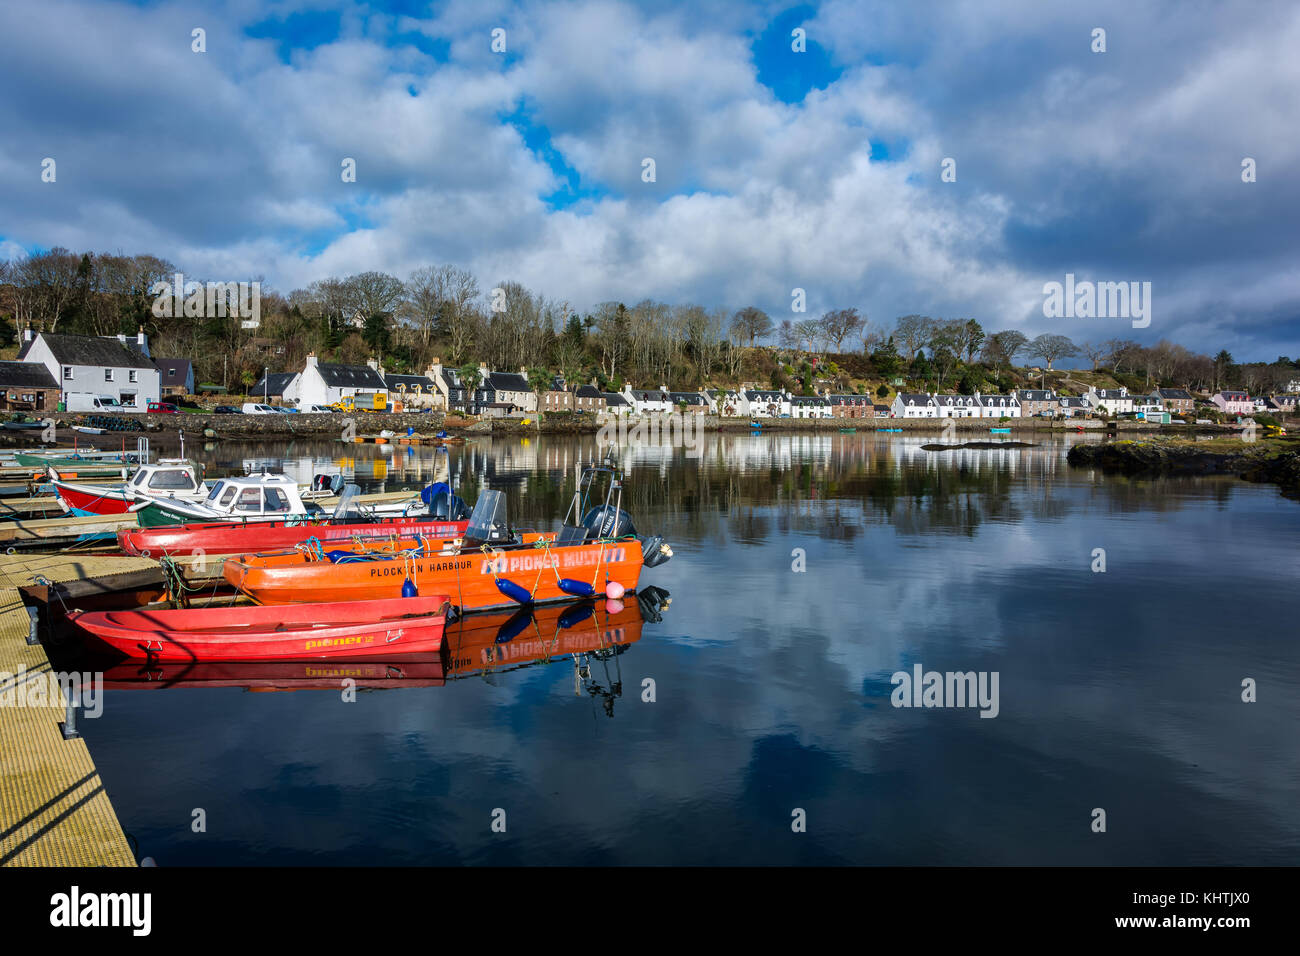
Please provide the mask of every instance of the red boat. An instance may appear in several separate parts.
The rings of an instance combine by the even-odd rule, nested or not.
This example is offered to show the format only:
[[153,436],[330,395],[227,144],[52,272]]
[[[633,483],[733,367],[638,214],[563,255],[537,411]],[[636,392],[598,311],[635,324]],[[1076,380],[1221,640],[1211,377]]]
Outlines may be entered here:
[[129,555],[159,557],[170,555],[200,553],[211,555],[290,549],[315,536],[328,551],[329,545],[364,540],[420,535],[432,538],[454,538],[464,535],[468,522],[413,516],[380,519],[361,522],[334,521],[328,518],[252,522],[232,521],[121,529],[117,534],[120,549]]
[[71,611],[66,618],[105,644],[128,657],[161,662],[301,660],[346,658],[365,659],[388,654],[415,654],[440,652],[449,603],[446,595],[355,602],[306,604],[271,607],[250,606],[186,609],[149,609],[89,612]]

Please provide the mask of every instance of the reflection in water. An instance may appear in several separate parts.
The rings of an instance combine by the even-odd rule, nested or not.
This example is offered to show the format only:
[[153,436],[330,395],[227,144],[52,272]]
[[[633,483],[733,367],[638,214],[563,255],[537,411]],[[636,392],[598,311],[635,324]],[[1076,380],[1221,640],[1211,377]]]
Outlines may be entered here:
[[[1122,479],[1065,464],[1071,436],[1029,448],[924,452],[929,436],[858,434],[708,435],[698,459],[664,446],[628,449],[626,504],[638,523],[666,533],[678,556],[654,574],[673,597],[661,621],[597,606],[560,628],[558,614],[452,628],[443,687],[340,701],[338,694],[108,693],[103,717],[82,726],[120,818],[160,863],[1000,863],[1160,864],[1293,863],[1300,848],[1300,745],[1294,732],[1300,668],[1291,597],[1299,569],[1300,508],[1270,488],[1227,479]],[[553,528],[572,494],[573,464],[597,456],[594,438],[486,439],[448,451],[448,474],[468,501],[484,486],[504,490],[519,524]],[[893,708],[891,674],[918,664],[928,670],[1000,673],[1000,715],[988,720],[966,709]],[[289,453],[351,466],[366,491],[418,488],[435,466],[433,449],[297,443]],[[223,443],[210,454],[228,466],[285,449]],[[185,824],[194,805],[225,823],[194,836]],[[495,807],[509,811],[508,839],[488,830]],[[1249,676],[1261,688],[1257,704],[1241,702],[1241,681]],[[1091,833],[1092,808],[1107,808],[1109,832]],[[791,809],[807,810],[808,833],[791,835]],[[1106,572],[1092,571],[1096,549],[1106,552]]]

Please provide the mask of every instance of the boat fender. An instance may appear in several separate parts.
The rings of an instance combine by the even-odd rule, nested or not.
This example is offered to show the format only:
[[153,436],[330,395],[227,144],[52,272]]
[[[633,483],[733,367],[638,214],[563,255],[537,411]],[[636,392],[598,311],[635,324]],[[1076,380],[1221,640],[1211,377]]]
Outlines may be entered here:
[[557,623],[561,629],[567,629],[583,622],[592,616],[595,606],[588,602],[584,602],[568,609],[560,616]]
[[525,605],[532,604],[533,600],[531,594],[523,587],[507,579],[497,578],[496,585],[498,589],[503,595],[520,604]]
[[585,582],[567,578],[563,578],[558,581],[558,587],[566,593],[577,597],[590,598],[595,596],[596,592],[593,586]]
[[401,593],[403,598],[411,598],[419,596],[417,587],[409,577],[404,579],[402,586]]
[[608,599],[613,600],[619,600],[625,595],[625,587],[620,583],[612,580],[607,582],[605,589],[605,594]]

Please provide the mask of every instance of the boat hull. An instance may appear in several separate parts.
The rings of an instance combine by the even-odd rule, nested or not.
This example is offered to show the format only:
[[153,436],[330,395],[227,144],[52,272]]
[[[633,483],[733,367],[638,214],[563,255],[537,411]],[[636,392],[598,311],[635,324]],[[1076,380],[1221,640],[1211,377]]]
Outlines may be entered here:
[[408,536],[418,534],[432,537],[453,538],[463,534],[468,522],[411,517],[363,523],[332,523],[327,519],[307,519],[293,524],[281,520],[262,522],[229,521],[121,529],[117,534],[119,545],[127,555],[159,557],[164,555],[203,553],[213,555],[247,552],[254,548],[266,551],[289,549],[315,536],[328,551],[330,545],[344,546],[359,537],[364,540],[385,539],[398,535]]
[[68,613],[68,620],[104,644],[127,657],[164,662],[247,661],[371,658],[385,654],[420,654],[440,651],[448,606],[446,595],[340,604],[329,602],[274,608],[244,606],[194,609],[150,609]]
[[51,482],[60,503],[68,513],[80,516],[126,514],[133,503],[122,490],[120,486],[106,486],[102,487],[75,485],[57,480]]
[[559,588],[559,579],[581,580],[602,594],[608,582],[616,582],[629,591],[636,588],[643,565],[642,550],[638,540],[624,540],[560,547],[539,542],[492,552],[434,553],[418,558],[335,563],[303,551],[266,554],[246,554],[225,559],[222,576],[229,583],[263,605],[287,605],[301,602],[358,601],[400,597],[408,573],[419,592],[447,594],[454,605],[464,612],[518,607],[497,587],[497,580],[507,581],[530,595],[534,604],[576,600],[575,595]]

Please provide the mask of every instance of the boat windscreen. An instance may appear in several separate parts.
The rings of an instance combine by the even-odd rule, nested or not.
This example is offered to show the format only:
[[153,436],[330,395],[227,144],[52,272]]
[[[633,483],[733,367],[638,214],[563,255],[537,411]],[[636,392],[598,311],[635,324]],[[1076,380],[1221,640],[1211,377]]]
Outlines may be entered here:
[[339,502],[333,513],[335,518],[360,517],[360,508],[358,500],[360,493],[360,486],[350,483],[345,485],[340,496]]
[[465,545],[472,547],[485,543],[492,539],[494,530],[504,528],[506,524],[506,503],[502,491],[484,490],[480,493],[468,523],[464,538]]

